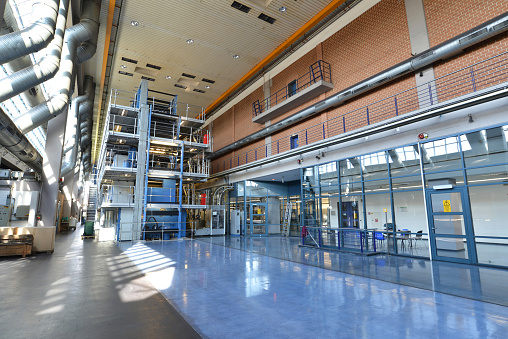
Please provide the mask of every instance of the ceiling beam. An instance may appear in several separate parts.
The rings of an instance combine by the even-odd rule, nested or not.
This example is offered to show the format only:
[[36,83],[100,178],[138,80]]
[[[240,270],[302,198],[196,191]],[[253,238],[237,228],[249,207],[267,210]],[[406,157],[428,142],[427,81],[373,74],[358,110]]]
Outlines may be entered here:
[[98,141],[99,129],[99,125],[101,116],[101,111],[103,103],[103,97],[102,95],[104,90],[106,70],[110,44],[113,21],[114,15],[115,10],[116,0],[109,0],[108,13],[105,41],[104,45],[102,67],[99,94],[98,98],[99,98],[97,114],[97,117],[95,121],[95,125],[94,145],[91,146],[95,149]]
[[211,110],[217,106],[233,92],[270,62],[293,43],[332,12],[338,7],[343,4],[346,0],[334,0],[324,8],[316,15],[293,34],[260,62],[239,80],[210,105],[205,110],[206,114],[210,113]]

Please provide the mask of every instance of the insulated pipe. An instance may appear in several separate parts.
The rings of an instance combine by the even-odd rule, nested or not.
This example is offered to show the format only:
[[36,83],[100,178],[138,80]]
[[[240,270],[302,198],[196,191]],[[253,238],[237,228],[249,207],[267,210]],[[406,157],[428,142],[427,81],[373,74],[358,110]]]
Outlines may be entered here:
[[31,53],[36,52],[46,47],[53,38],[57,19],[59,4],[60,0],[46,0],[41,2],[34,4],[32,12],[32,24],[24,29],[0,37],[0,47],[2,51],[0,55],[0,65]]
[[56,27],[55,34],[53,39],[47,48],[48,51],[45,57],[36,64],[25,68],[6,77],[0,80],[0,103],[54,77],[59,68],[67,16],[68,10],[69,0],[61,0],[60,4],[58,17],[56,23]]
[[293,115],[216,151],[211,156],[211,158],[217,158],[244,145],[265,137],[316,114],[337,106],[357,96],[387,83],[390,81],[430,65],[440,60],[444,60],[462,52],[465,49],[508,30],[508,12],[490,20],[468,31],[400,63],[365,80],[333,95],[328,98]]
[[22,132],[26,133],[34,129],[55,117],[63,112],[69,103],[69,97],[78,47],[80,43],[94,38],[98,35],[100,6],[93,1],[89,0],[85,2],[81,23],[69,28],[65,32],[64,43],[60,68],[54,80],[55,85],[50,100],[35,107],[16,119],[15,122]]
[[37,172],[42,172],[42,157],[39,153],[28,140],[25,135],[23,135],[5,112],[0,107],[0,141],[2,146],[4,147]]
[[73,142],[71,142],[70,152],[66,152],[63,163],[61,167],[61,172],[60,176],[63,177],[73,170],[75,166],[77,158],[78,132],[77,124],[79,116],[78,113],[80,104],[88,99],[88,95],[84,94],[73,99],[71,107],[72,111],[72,115],[75,120],[73,127],[73,133],[72,138]]
[[87,75],[85,78],[85,94],[74,98],[71,106],[73,115],[75,122],[73,126],[73,133],[72,137],[73,142],[71,142],[70,152],[64,150],[65,155],[61,170],[61,177],[65,176],[75,168],[77,160],[78,146],[78,142],[80,135],[78,127],[81,117],[89,115],[91,110],[93,109],[93,93],[95,92],[95,88],[92,77]]

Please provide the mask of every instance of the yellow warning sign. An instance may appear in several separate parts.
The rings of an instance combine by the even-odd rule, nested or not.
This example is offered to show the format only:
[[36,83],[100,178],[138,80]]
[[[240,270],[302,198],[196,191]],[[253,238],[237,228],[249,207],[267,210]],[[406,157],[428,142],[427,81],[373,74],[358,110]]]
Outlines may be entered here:
[[443,211],[446,212],[451,212],[451,204],[450,200],[443,200]]
[[384,208],[383,211],[385,213],[387,213],[387,208]]

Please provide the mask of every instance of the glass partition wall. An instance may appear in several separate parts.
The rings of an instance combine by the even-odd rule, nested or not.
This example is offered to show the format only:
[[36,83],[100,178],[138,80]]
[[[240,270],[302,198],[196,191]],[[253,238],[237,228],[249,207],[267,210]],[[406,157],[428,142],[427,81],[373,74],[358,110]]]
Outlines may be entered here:
[[340,247],[337,229],[354,230],[371,230],[377,246],[376,251],[421,257],[429,257],[438,260],[501,266],[508,266],[508,225],[503,221],[508,219],[508,125],[432,140],[365,155],[361,155],[305,168],[301,170],[302,190],[301,214],[302,225],[322,227],[320,237],[323,247]]

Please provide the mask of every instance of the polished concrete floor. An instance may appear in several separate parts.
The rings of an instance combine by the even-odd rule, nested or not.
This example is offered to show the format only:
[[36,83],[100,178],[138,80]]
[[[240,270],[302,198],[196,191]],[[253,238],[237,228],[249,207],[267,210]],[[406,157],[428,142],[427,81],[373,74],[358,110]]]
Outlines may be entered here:
[[[387,256],[375,258],[341,253],[333,253],[298,247],[297,239],[265,238],[212,237],[193,240],[118,244],[125,254],[145,273],[148,280],[162,292],[182,314],[203,336],[211,338],[318,338],[326,337],[345,338],[505,338],[508,327],[508,307],[481,301],[483,288],[493,289],[484,296],[490,301],[507,305],[506,270],[488,269],[491,274],[482,277],[483,268],[441,263]],[[456,288],[467,298],[450,295]],[[446,293],[435,292],[437,287]]]
[[298,239],[218,237],[179,241],[126,243],[82,241],[78,232],[59,234],[54,255],[42,254],[25,258],[0,258],[0,338],[190,338],[202,336],[208,338],[427,338],[505,338],[508,327],[508,313],[507,270],[441,263],[401,257],[379,256],[370,257],[298,247]]
[[200,338],[197,333],[151,284],[113,242],[102,243],[91,240],[81,240],[80,236],[81,230],[57,234],[54,254],[37,254],[25,258],[15,257],[0,257],[0,338]]

